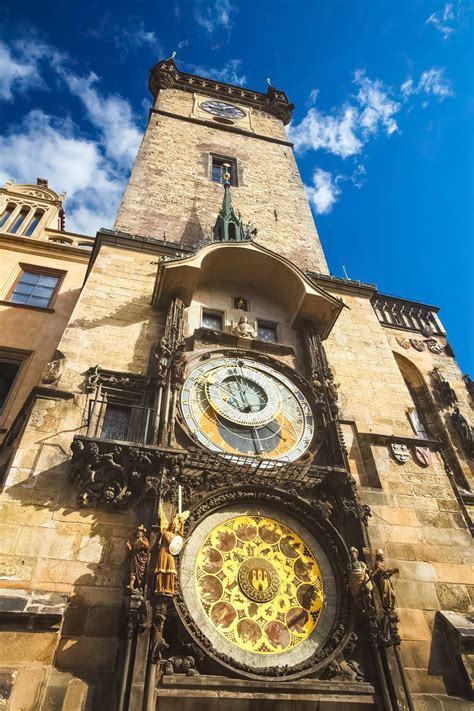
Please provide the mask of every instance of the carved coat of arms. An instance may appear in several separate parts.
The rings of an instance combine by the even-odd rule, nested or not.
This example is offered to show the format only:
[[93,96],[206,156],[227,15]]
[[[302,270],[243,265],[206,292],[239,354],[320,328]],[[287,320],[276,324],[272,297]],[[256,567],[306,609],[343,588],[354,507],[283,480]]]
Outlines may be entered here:
[[419,464],[424,467],[428,467],[432,461],[432,457],[431,452],[428,447],[424,447],[414,446],[414,455],[415,461]]
[[443,347],[435,340],[437,339],[430,339],[426,341],[426,344],[429,350],[433,353],[438,354],[442,353],[443,349]]
[[425,348],[425,344],[423,341],[415,339],[410,339],[410,343],[416,350],[422,352]]
[[408,339],[407,338],[399,337],[397,335],[396,339],[397,343],[403,348],[405,349],[409,349],[410,347],[410,343]]
[[395,460],[400,463],[405,463],[409,458],[409,451],[407,445],[400,443],[395,443],[391,442],[390,445],[390,449]]

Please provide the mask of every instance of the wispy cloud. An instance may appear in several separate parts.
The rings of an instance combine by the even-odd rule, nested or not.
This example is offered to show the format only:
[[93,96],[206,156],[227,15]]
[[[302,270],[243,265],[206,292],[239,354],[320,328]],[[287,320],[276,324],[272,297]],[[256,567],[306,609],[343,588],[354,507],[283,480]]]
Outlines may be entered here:
[[331,173],[318,168],[313,175],[312,185],[306,186],[306,192],[309,200],[315,210],[316,214],[326,214],[331,211],[341,192],[338,184],[340,180],[340,175],[335,178]]
[[431,14],[426,20],[426,24],[433,26],[437,31],[441,33],[443,39],[447,40],[451,34],[459,29],[459,25],[462,14],[462,9],[460,5],[455,9],[453,3],[446,3],[444,7],[440,10]]
[[49,45],[37,43],[29,53],[19,43],[3,44],[1,58],[8,58],[4,65],[11,68],[12,56],[15,65],[23,68],[13,70],[0,72],[2,79],[0,98],[9,101],[16,92],[24,91],[25,85],[47,90],[51,88],[51,82],[58,82],[82,103],[86,121],[83,131],[68,115],[51,115],[39,110],[32,110],[0,137],[0,181],[4,182],[11,177],[17,182],[30,183],[38,173],[48,178],[51,186],[59,192],[66,190],[67,229],[93,235],[100,226],[111,226],[113,221],[132,161],[136,153],[141,136],[137,120],[128,102],[118,95],[108,95],[100,91],[100,80],[94,73],[83,77],[71,70],[69,58]]
[[451,84],[444,76],[444,70],[439,68],[433,68],[423,72],[416,84],[412,78],[405,81],[400,88],[404,99],[407,100],[411,95],[422,93],[433,96],[442,101],[447,98],[454,95]]
[[145,27],[144,21],[138,18],[130,17],[126,25],[114,22],[110,14],[106,14],[96,28],[88,29],[85,34],[86,36],[96,38],[113,44],[120,52],[120,56],[122,60],[130,53],[142,49],[147,49],[160,56],[164,53],[162,44],[155,31]]
[[197,24],[206,30],[209,35],[213,34],[217,30],[225,30],[230,31],[232,27],[231,13],[237,9],[231,5],[230,0],[214,0],[210,3],[209,0],[196,0],[194,11],[194,18]]
[[238,59],[230,59],[224,67],[220,68],[207,67],[191,64],[187,64],[183,65],[187,70],[200,76],[211,78],[215,80],[242,86],[246,83],[246,76],[240,72],[242,72],[242,60]]
[[314,150],[322,149],[343,158],[355,155],[361,152],[370,135],[382,130],[390,135],[398,129],[394,117],[401,106],[389,95],[390,90],[379,80],[370,80],[361,69],[354,74],[353,83],[359,88],[352,104],[347,102],[329,114],[324,114],[314,107],[310,109],[299,125],[290,125],[289,136],[294,143],[297,151]]

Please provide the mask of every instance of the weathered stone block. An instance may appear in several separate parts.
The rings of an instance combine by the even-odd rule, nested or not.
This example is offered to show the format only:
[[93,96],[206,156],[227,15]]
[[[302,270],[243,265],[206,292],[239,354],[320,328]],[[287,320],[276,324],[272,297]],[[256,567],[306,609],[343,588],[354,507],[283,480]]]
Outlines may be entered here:
[[69,670],[112,671],[114,667],[117,648],[117,642],[116,638],[80,637],[82,638],[65,638],[60,641],[56,658],[56,664],[59,669]]
[[51,664],[58,640],[58,634],[54,632],[12,632],[2,631],[0,634],[0,664],[4,664],[8,665],[33,663],[40,664]]
[[442,609],[447,610],[469,610],[471,601],[470,600],[468,589],[465,585],[449,583],[438,583],[436,586],[436,592]]
[[399,629],[402,640],[412,640],[431,641],[432,633],[424,614],[421,609],[414,609],[402,608],[399,610],[400,616]]

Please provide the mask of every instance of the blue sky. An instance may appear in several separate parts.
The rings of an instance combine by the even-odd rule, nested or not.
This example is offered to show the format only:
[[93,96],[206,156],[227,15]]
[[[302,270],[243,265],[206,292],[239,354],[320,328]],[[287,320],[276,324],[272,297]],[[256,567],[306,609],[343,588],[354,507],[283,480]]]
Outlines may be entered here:
[[437,0],[188,0],[82,3],[30,2],[17,0],[4,4],[0,16],[0,180],[30,181],[47,176],[53,189],[67,191],[67,228],[88,233],[111,224],[145,125],[150,101],[147,89],[148,68],[175,50],[179,68],[265,91],[267,77],[297,105],[289,130],[332,274],[343,276],[343,264],[351,278],[376,283],[380,291],[442,306],[440,314],[462,369],[474,375],[473,320],[473,176],[474,54],[473,5],[467,1],[447,3]]

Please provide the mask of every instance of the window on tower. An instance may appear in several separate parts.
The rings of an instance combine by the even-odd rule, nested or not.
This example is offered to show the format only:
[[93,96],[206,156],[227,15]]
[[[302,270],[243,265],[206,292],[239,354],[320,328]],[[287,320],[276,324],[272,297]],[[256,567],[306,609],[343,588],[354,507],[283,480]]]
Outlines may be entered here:
[[222,312],[216,311],[207,310],[203,310],[201,324],[203,328],[209,329],[217,331],[222,331],[223,320],[223,316]]
[[237,167],[236,160],[233,158],[211,155],[211,182],[224,183],[224,174],[227,170],[230,174],[230,184],[233,186],[237,186]]
[[26,266],[22,270],[8,297],[8,301],[12,303],[43,308],[50,307],[54,296],[56,295],[62,277],[64,273],[60,272],[40,269],[32,266]]
[[257,323],[258,329],[258,339],[263,341],[276,343],[278,341],[277,334],[277,324],[273,322],[265,321],[258,319]]

